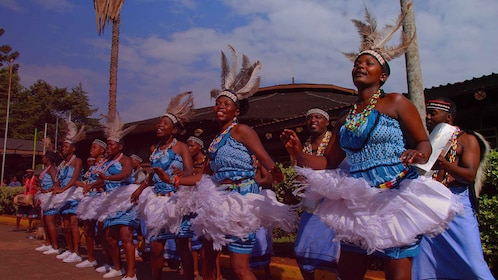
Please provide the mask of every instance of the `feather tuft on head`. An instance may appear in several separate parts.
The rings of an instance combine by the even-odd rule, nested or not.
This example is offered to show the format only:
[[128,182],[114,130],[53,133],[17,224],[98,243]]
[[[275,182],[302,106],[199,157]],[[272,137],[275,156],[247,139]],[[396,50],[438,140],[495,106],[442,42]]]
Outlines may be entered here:
[[84,130],[86,126],[82,125],[78,131],[77,125],[73,122],[71,121],[71,117],[69,116],[66,120],[67,132],[65,138],[65,142],[70,142],[68,143],[74,144],[84,139],[86,134]]
[[169,117],[175,125],[184,126],[186,122],[190,121],[194,114],[193,108],[194,106],[192,92],[188,91],[189,92],[184,92],[179,94],[171,99],[169,104],[166,110],[165,116]]
[[365,19],[364,21],[353,19],[352,21],[356,28],[361,40],[359,52],[355,52],[343,53],[348,59],[354,62],[358,56],[365,52],[371,53],[372,51],[380,55],[380,57],[375,56],[382,65],[391,60],[404,54],[407,48],[413,39],[414,37],[408,39],[404,31],[402,34],[401,41],[398,45],[392,46],[386,46],[393,36],[401,27],[409,9],[412,7],[410,3],[395,20],[393,24],[388,24],[379,30],[377,27],[377,20],[369,11],[365,5]]
[[238,60],[238,54],[234,47],[228,45],[232,53],[233,59],[232,65],[230,66],[227,58],[223,51],[221,53],[221,84],[222,90],[211,90],[211,97],[216,98],[221,95],[227,96],[235,102],[248,98],[258,91],[260,84],[260,78],[259,73],[261,70],[261,63],[258,61],[254,63],[251,63],[248,57],[244,54],[242,58],[242,66],[240,72],[237,74]]
[[109,115],[102,115],[106,120],[107,121],[103,124],[104,130],[104,134],[106,135],[107,139],[107,140],[111,140],[117,142],[121,142],[121,139],[126,135],[136,128],[138,126],[134,125],[130,126],[124,129],[124,124],[118,113],[116,111],[116,114],[113,118]]

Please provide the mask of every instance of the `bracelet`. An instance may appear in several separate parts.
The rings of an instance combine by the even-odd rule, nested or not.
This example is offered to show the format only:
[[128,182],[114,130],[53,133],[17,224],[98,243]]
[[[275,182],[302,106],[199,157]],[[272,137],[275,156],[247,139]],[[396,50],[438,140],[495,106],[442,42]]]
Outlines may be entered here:
[[177,188],[178,188],[180,184],[180,177],[176,175],[174,175],[172,179],[173,179],[173,183],[172,183],[176,189]]

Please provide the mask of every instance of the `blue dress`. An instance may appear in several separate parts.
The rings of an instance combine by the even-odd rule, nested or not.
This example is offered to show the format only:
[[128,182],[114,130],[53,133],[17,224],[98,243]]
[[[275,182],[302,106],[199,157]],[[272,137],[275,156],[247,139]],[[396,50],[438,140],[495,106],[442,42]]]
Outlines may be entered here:
[[[215,181],[219,182],[225,179],[229,179],[233,181],[243,180],[238,184],[234,185],[223,185],[228,191],[240,193],[242,195],[249,193],[259,193],[259,185],[254,181],[255,171],[251,154],[245,146],[231,137],[231,132],[228,132],[221,140],[216,151],[209,153],[210,159],[210,166],[214,173],[213,177]],[[232,252],[244,254],[250,254],[256,242],[256,236],[254,232],[249,234],[245,240],[241,240],[240,238],[232,237],[233,242],[227,244],[227,249]]]
[[[129,226],[135,229],[137,229],[139,225],[139,221],[138,216],[137,207],[134,205],[125,211],[118,211],[115,215],[106,217],[104,221],[104,228],[118,225],[125,226]],[[131,173],[128,178],[126,178],[121,181],[115,181],[105,180],[105,192],[109,194],[113,192],[120,191],[120,188],[126,187],[135,181]],[[107,176],[110,176],[118,174],[122,172],[122,164],[118,161],[113,160],[109,159],[106,163],[106,169],[104,174]],[[106,207],[111,208],[114,206],[112,205],[106,205]],[[129,201],[129,195],[128,198]]]
[[[151,163],[151,167],[158,167],[165,171],[168,176],[172,176],[174,173],[174,168],[181,170],[184,169],[182,157],[176,153],[170,148],[163,150],[156,148],[150,157]],[[155,208],[158,212],[162,206],[163,208],[165,203],[169,203],[171,202],[170,198],[177,190],[174,185],[162,181],[157,174],[154,174],[152,178],[154,185],[153,189],[155,197],[150,198],[145,201],[146,205],[143,207],[148,207]],[[192,215],[186,216],[182,219],[178,233],[172,233],[163,228],[157,235],[150,236],[150,241],[164,240],[178,238],[190,238],[194,236],[193,232],[190,228],[190,221]],[[145,216],[144,220],[155,218]],[[153,214],[151,210],[146,213],[151,213],[152,216]]]
[[[51,176],[47,173],[44,173],[42,177],[41,175],[41,186],[44,191],[48,190],[52,188],[54,183]],[[43,214],[44,216],[53,215],[57,215],[59,212],[59,210],[54,208],[51,209],[43,210]],[[47,196],[50,194],[41,194]]]
[[340,169],[316,170],[296,167],[297,172],[308,180],[310,190],[325,197],[315,212],[324,223],[335,230],[337,240],[342,241],[341,250],[397,259],[415,256],[418,252],[418,244],[423,233],[434,235],[443,232],[446,226],[457,213],[462,210],[462,206],[445,186],[427,177],[419,177],[414,167],[404,166],[400,158],[405,149],[403,134],[398,121],[374,109],[363,124],[353,131],[344,126],[340,128],[340,143],[350,167],[346,172]]
[[[65,168],[59,169],[58,175],[60,183],[61,188],[64,188],[71,180],[74,174],[75,168],[72,166],[66,166]],[[79,200],[76,200],[72,199],[67,201],[66,201],[64,205],[60,208],[60,213],[63,214],[76,215],[76,213],[78,206]],[[77,187],[73,186],[68,189],[64,192],[68,192],[75,191]],[[79,178],[79,176],[77,180],[81,179]]]

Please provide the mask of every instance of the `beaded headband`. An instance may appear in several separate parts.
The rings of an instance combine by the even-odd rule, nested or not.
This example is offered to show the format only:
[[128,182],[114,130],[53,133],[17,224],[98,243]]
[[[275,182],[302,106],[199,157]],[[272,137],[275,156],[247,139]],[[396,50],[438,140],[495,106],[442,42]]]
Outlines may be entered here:
[[174,115],[170,113],[167,113],[162,116],[165,117],[166,117],[170,119],[173,123],[173,124],[177,124],[178,122],[178,118]]
[[328,113],[325,111],[321,109],[317,108],[313,108],[309,110],[308,110],[306,114],[306,118],[307,117],[311,114],[319,114],[324,116],[327,120],[328,122],[330,118],[330,117]]
[[94,161],[97,160],[93,157],[89,157],[88,156],[87,161]]
[[451,107],[451,103],[442,101],[440,100],[429,100],[427,104],[426,109],[436,109],[444,111],[450,113]]
[[142,158],[135,154],[131,154],[133,155],[130,155],[130,158],[134,159],[140,162],[144,161],[143,160]]
[[107,144],[103,141],[99,139],[95,139],[92,143],[92,144],[96,144],[100,146],[105,149],[107,148]]
[[235,103],[237,103],[238,99],[236,95],[231,92],[227,90],[223,90],[225,91],[221,91],[217,96],[216,99],[222,96],[225,96],[232,100]]
[[198,144],[203,148],[204,146],[204,142],[200,139],[194,136],[190,136],[187,140],[188,141],[192,141]]

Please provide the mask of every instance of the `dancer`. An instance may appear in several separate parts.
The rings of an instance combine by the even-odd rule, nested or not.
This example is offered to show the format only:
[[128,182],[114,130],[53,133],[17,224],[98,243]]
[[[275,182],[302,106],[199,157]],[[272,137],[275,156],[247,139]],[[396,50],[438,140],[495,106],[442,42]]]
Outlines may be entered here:
[[63,160],[58,167],[58,179],[55,183],[53,192],[59,198],[55,199],[62,202],[59,210],[62,217],[65,241],[69,248],[55,257],[66,263],[82,262],[82,259],[79,252],[80,234],[76,212],[79,200],[82,198],[82,190],[76,186],[76,182],[80,180],[82,165],[82,160],[75,155],[76,147],[76,143],[85,138],[84,125],[78,130],[75,124],[68,118],[66,121],[68,131],[62,147],[62,152]]
[[28,218],[28,228],[26,232],[30,233],[34,230],[32,227],[32,221],[38,217],[38,211],[34,204],[34,197],[37,191],[36,182],[36,176],[34,176],[34,169],[27,169],[26,174],[23,179],[23,184],[24,188],[23,190],[23,194],[32,198],[31,204],[25,205],[18,205],[16,216],[16,226],[14,231],[20,231],[20,222],[22,217]]
[[[177,140],[176,135],[183,132],[185,123],[189,121],[193,114],[193,97],[189,91],[172,98],[165,114],[161,117],[157,126],[156,134],[160,139],[159,143],[151,148],[150,162],[152,171],[148,181],[142,183],[131,197],[131,202],[138,202],[141,217],[145,220],[147,228],[146,235],[150,238],[152,279],[160,280],[164,263],[163,251],[166,241],[174,238],[176,242],[176,252],[181,260],[183,272],[186,279],[194,279],[193,257],[189,245],[189,238],[193,237],[193,233],[190,229],[189,216],[179,218],[178,223],[180,228],[178,232],[170,231],[170,227],[162,216],[176,202],[174,195],[179,185],[179,176],[174,174],[175,168],[181,170],[185,176],[192,175],[193,169],[192,159],[187,145]],[[150,184],[155,187],[143,192]],[[164,179],[165,175],[169,176],[168,180]]]
[[203,279],[217,279],[216,259],[223,245],[227,245],[230,256],[231,267],[239,279],[256,279],[249,266],[249,257],[255,242],[255,231],[262,226],[281,224],[286,230],[294,230],[295,213],[291,212],[289,207],[278,202],[274,194],[270,191],[266,191],[259,194],[259,188],[254,179],[255,173],[251,156],[253,153],[264,167],[268,169],[273,178],[273,182],[279,182],[283,180],[283,174],[265,150],[255,131],[247,125],[239,124],[237,117],[242,115],[248,110],[248,102],[247,98],[256,92],[259,86],[259,73],[261,66],[259,62],[252,64],[244,54],[242,69],[237,76],[237,70],[238,58],[235,49],[229,45],[234,57],[234,65],[228,66],[227,59],[222,51],[222,90],[212,90],[211,95],[217,99],[214,108],[216,119],[220,126],[220,132],[210,145],[209,149],[210,165],[203,173],[213,175],[204,177],[198,182],[202,174],[197,174],[180,178],[180,185],[193,185],[197,183],[197,189],[192,195],[197,215],[192,221],[192,225],[196,233],[204,234]]
[[141,164],[143,160],[142,158],[135,154],[130,155],[130,157],[132,161],[133,173],[134,181],[135,179],[135,184],[139,184],[146,180],[147,176],[144,170],[141,165]]
[[[89,166],[88,170],[83,174],[83,181],[79,181],[75,184],[83,189],[85,196],[79,203],[77,211],[77,215],[82,224],[88,258],[75,266],[79,268],[94,267],[98,266],[94,255],[95,245],[95,241],[98,236],[101,243],[104,242],[102,236],[102,223],[97,224],[97,214],[94,210],[99,207],[103,200],[103,188],[92,188],[92,185],[98,181],[98,172],[102,171],[103,166],[106,161],[104,155],[107,144],[103,141],[99,139],[95,139],[92,143],[90,149],[90,155],[93,160],[94,164]],[[108,260],[110,259],[107,251],[104,251]]]
[[[464,206],[464,211],[461,215],[457,215],[445,232],[433,238],[424,236],[420,246],[420,253],[413,259],[413,273],[414,279],[494,279],[484,259],[478,225],[470,198],[474,194],[478,196],[482,181],[484,161],[489,153],[489,145],[480,134],[457,127],[451,138],[451,146],[447,155],[440,155],[435,166],[436,171],[433,177],[448,187],[451,192],[455,193]],[[436,125],[442,123],[454,125],[457,109],[453,101],[445,97],[441,97],[428,101],[426,108],[426,123],[428,130],[432,132]]]
[[[337,263],[339,259],[340,247],[340,242],[333,241],[335,235],[334,231],[321,221],[319,217],[313,213],[315,209],[320,203],[321,197],[312,197],[309,195],[302,200],[302,211],[294,248],[295,257],[302,275],[305,280],[314,279],[315,270],[322,270],[331,271],[337,274]],[[310,136],[306,141],[303,148],[304,152],[311,155],[324,156],[325,150],[330,141],[332,134],[328,129],[330,122],[330,117],[327,112],[319,108],[312,108],[306,112],[306,123]]]
[[[136,280],[135,263],[135,248],[132,236],[133,232],[139,225],[138,213],[136,208],[130,201],[129,197],[138,187],[138,185],[133,184],[132,167],[131,159],[123,154],[123,150],[124,146],[123,137],[137,126],[133,126],[123,129],[124,125],[118,114],[114,116],[105,115],[106,121],[104,125],[104,131],[107,138],[107,144],[106,153],[108,157],[101,171],[97,172],[99,180],[105,185],[106,196],[103,204],[96,210],[98,217],[98,221],[103,222],[103,226],[105,241],[103,244],[109,253],[113,263],[113,267],[108,272],[103,275],[104,278],[120,277],[124,274],[123,280]],[[126,272],[121,263],[118,241],[121,241],[124,250],[127,263]],[[96,183],[93,187],[99,187]]]
[[51,151],[47,151],[42,158],[42,163],[45,167],[39,176],[39,181],[41,188],[36,197],[37,204],[40,206],[41,210],[44,227],[45,235],[46,238],[44,244],[36,248],[35,250],[47,255],[59,253],[59,249],[56,219],[59,212],[57,208],[51,208],[49,204],[52,197],[52,192],[54,183],[57,179],[57,170],[55,166],[59,164],[61,160],[60,155]]
[[[190,136],[187,140],[186,144],[192,157],[193,165],[193,174],[202,174],[204,170],[209,163],[209,160],[206,154],[204,147],[204,142],[199,138],[194,136]],[[203,237],[201,236],[193,236],[190,240],[190,247],[192,252],[194,272],[194,276],[202,275],[199,272],[199,259],[203,257],[202,247]],[[220,267],[219,257],[216,262],[217,272],[220,280],[221,280]]]
[[[429,178],[419,177],[413,164],[426,162],[432,151],[429,140],[415,106],[401,94],[386,94],[381,88],[390,74],[388,60],[402,54],[409,41],[404,40],[400,46],[384,48],[385,44],[396,29],[400,27],[405,13],[399,17],[394,26],[388,26],[381,35],[377,33],[375,18],[366,11],[366,23],[354,21],[363,39],[360,53],[345,54],[353,61],[352,79],[358,91],[358,99],[348,113],[339,118],[323,157],[309,155],[305,153],[296,132],[285,129],[281,136],[290,155],[296,159],[299,165],[311,168],[295,167],[299,174],[305,177],[310,191],[326,196],[314,213],[335,230],[337,240],[342,240],[339,264],[339,278],[344,279],[363,279],[371,255],[383,257],[386,279],[411,279],[411,259],[416,255],[421,233],[435,235],[443,231],[448,223],[462,208],[451,192],[443,185]],[[336,169],[345,157],[350,165],[348,172]],[[309,168],[319,169],[332,168],[325,171],[316,171]]]

